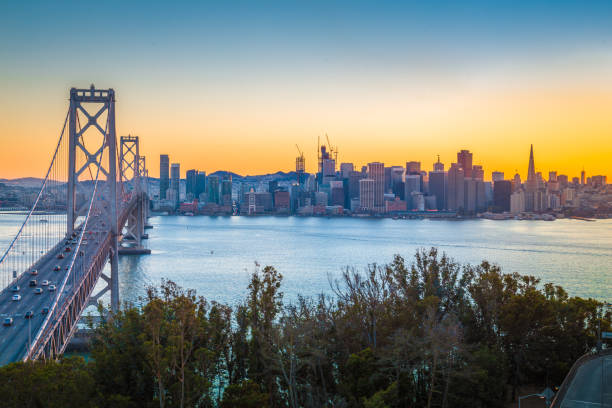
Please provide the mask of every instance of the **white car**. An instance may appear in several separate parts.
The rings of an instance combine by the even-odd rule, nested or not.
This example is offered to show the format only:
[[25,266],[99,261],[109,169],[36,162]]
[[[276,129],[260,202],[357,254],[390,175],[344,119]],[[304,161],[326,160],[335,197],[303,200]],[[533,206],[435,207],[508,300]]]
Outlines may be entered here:
[[41,288],[37,288],[34,290],[34,294],[39,295],[37,294],[41,294],[43,293],[43,289]]
[[12,298],[13,301],[20,301],[21,299],[21,295],[17,294],[15,295],[13,295]]
[[41,283],[42,286],[47,286],[49,285],[49,281],[47,280],[43,280]]
[[50,292],[54,292],[56,290],[56,286],[54,285],[49,285],[48,289]]

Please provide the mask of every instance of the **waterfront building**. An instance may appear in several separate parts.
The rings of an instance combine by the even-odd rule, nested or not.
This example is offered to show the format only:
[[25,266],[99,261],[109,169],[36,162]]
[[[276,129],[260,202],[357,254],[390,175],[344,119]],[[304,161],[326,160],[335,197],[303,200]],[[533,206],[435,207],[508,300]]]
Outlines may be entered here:
[[384,211],[384,163],[378,162],[368,163],[368,178],[374,181],[374,209],[377,211]]
[[159,198],[162,200],[167,198],[166,193],[169,187],[169,156],[163,153],[160,157],[160,189]]
[[557,179],[561,188],[565,188],[569,184],[569,180],[567,175],[558,175]]
[[171,179],[170,180],[170,188],[175,191],[176,196],[175,194],[176,199],[175,202],[178,202],[180,199],[180,164],[178,163],[173,163],[171,164],[170,175]]
[[437,201],[435,195],[429,195],[424,197],[425,203],[425,209],[428,210],[437,210]]
[[463,170],[463,174],[465,178],[472,178],[472,162],[473,154],[468,150],[462,150],[457,153],[457,163],[462,170]]
[[376,191],[376,181],[368,178],[359,180],[359,188],[360,190],[359,194],[360,202],[360,208],[364,211],[374,211],[376,201],[375,197],[377,192]]
[[406,201],[402,200],[398,197],[396,197],[392,200],[385,201],[385,212],[388,213],[392,213],[403,212],[407,211],[407,208]]
[[513,178],[513,190],[517,190],[517,189],[521,188],[522,184],[521,178],[519,174],[517,173],[516,173]]
[[411,208],[409,209],[416,211],[425,211],[425,197],[423,193],[421,192],[413,191],[410,195]]
[[607,182],[607,176],[603,175],[596,175],[591,177],[591,182],[592,186],[596,188],[606,186]]
[[499,211],[506,212],[510,211],[510,199],[512,192],[512,183],[507,180],[498,180],[494,182],[494,205],[496,210]]

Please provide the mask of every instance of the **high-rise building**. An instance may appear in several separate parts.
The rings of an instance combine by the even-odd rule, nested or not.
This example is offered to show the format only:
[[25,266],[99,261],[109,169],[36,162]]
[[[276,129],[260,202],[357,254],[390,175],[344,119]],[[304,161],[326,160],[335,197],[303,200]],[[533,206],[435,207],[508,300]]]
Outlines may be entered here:
[[334,177],[336,174],[335,164],[335,160],[333,159],[323,159],[322,162],[323,169],[322,174],[323,172],[323,177]]
[[477,210],[477,189],[476,182],[478,181],[473,178],[464,178],[464,204],[463,209],[468,213],[475,213]]
[[405,200],[407,204],[408,209],[413,209],[416,207],[412,201],[412,192],[421,192],[421,178],[420,174],[409,174],[405,176],[405,184],[404,182],[405,189],[404,194]]
[[500,180],[494,181],[494,205],[497,211],[507,212],[510,211],[510,199],[512,192],[512,183],[508,180],[504,180]]
[[484,179],[484,171],[482,166],[480,165],[474,165],[472,168],[472,177],[474,180],[478,180],[483,181]]
[[377,182],[373,179],[359,179],[359,190],[360,206],[363,211],[374,211],[376,207],[375,203],[376,201],[375,197],[377,193]]
[[359,181],[367,176],[361,172],[353,171],[349,173],[348,193],[349,199],[359,198],[360,191],[359,186]]
[[219,204],[219,177],[216,175],[212,175],[208,176],[208,184],[207,188],[208,192],[208,202],[210,203]]
[[185,183],[186,187],[186,195],[191,198],[198,198],[196,191],[197,190],[196,183],[197,171],[194,169],[190,170],[189,169],[186,173]]
[[196,176],[196,182],[195,197],[199,199],[201,194],[205,193],[206,189],[206,173],[202,171],[199,171]]
[[584,186],[586,184],[585,177],[585,171],[584,168],[581,172],[580,184]]
[[539,208],[536,208],[536,191],[538,190],[539,184],[537,175],[535,171],[534,157],[533,148],[532,144],[530,148],[530,153],[528,169],[527,179],[525,183],[525,195],[524,199],[525,205],[525,210],[530,212],[539,210]]
[[391,166],[390,170],[391,190],[395,196],[403,200],[405,196],[404,181],[405,177],[405,168],[401,166]]
[[416,161],[408,161],[410,162],[406,162],[406,174],[420,174],[421,170],[421,163]]
[[430,195],[435,196],[435,206],[437,210],[442,210],[445,208],[446,192],[446,175],[444,171],[434,171],[429,173],[429,191]]
[[447,209],[453,211],[462,211],[464,208],[464,196],[465,192],[464,181],[464,171],[459,163],[452,163],[448,171],[447,184]]
[[383,211],[384,207],[384,185],[385,181],[384,172],[384,163],[378,162],[368,163],[368,178],[374,180],[375,183],[374,204],[375,209],[379,211]]
[[504,174],[503,172],[495,171],[493,172],[492,173],[492,182],[495,183],[496,181],[500,181],[504,180]]
[[525,211],[525,191],[522,189],[517,189],[511,194],[510,201],[510,212],[513,214],[517,214],[521,213]]
[[472,153],[468,150],[462,150],[457,153],[457,163],[463,171],[464,177],[467,178],[472,178]]
[[176,201],[180,201],[180,164],[178,163],[172,163],[171,165],[170,174],[171,178],[170,183],[170,187],[175,193]]
[[347,178],[349,178],[350,173],[354,171],[354,167],[353,163],[341,163],[340,166],[341,177],[344,179]]
[[555,171],[550,171],[548,181],[550,182],[554,182],[558,181],[557,172]]
[[169,156],[163,153],[160,157],[160,196],[159,194],[160,199],[166,199],[166,193],[169,187]]
[[221,194],[220,201],[221,205],[226,206],[232,206],[232,178],[231,174],[224,174],[221,186]]
[[444,170],[444,165],[441,161],[440,163],[440,158],[438,154],[438,159],[436,163],[434,163],[433,167],[433,171],[436,172],[443,172]]

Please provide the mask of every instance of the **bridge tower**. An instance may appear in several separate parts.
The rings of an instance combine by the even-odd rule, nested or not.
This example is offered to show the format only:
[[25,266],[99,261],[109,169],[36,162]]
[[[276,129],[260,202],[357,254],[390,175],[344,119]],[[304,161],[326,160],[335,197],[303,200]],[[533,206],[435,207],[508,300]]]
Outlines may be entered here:
[[[76,219],[87,209],[79,208],[77,198],[77,189],[80,178],[87,170],[91,171],[93,167],[104,175],[106,183],[105,192],[107,204],[102,209],[105,214],[111,233],[110,254],[111,276],[100,275],[109,285],[91,300],[96,300],[106,291],[111,290],[111,310],[119,311],[118,263],[118,206],[117,183],[117,145],[115,123],[115,94],[113,89],[104,90],[95,88],[93,83],[89,89],[81,89],[71,88],[70,93],[69,120],[68,182],[67,189],[67,235],[74,233]],[[89,131],[102,136],[102,143],[86,146],[84,134]],[[97,121],[106,113],[106,123],[103,128]],[[87,123],[80,128],[79,111],[85,118]],[[83,160],[78,160],[77,153],[81,153],[85,156]]]
[[151,252],[142,246],[142,239],[146,237],[144,232],[146,221],[147,195],[145,189],[145,180],[144,176],[146,169],[146,164],[144,156],[140,156],[139,141],[138,136],[133,136],[129,135],[120,137],[120,179],[123,186],[130,189],[130,194],[136,197],[136,205],[128,212],[126,230],[122,237],[122,241],[130,244],[129,246],[119,246],[120,254],[146,254]]

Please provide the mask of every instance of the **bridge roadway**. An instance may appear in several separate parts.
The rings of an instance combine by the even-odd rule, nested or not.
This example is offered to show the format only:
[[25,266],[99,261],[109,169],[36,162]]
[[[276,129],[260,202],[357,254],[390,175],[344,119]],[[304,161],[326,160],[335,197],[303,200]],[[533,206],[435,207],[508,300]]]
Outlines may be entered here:
[[[75,229],[76,237],[72,243],[73,237],[66,237],[47,253],[41,257],[33,269],[37,269],[38,275],[32,275],[31,271],[27,271],[20,276],[17,281],[0,292],[0,323],[4,323],[5,318],[10,317],[14,318],[13,325],[0,327],[0,366],[13,362],[22,360],[26,353],[30,341],[33,341],[41,328],[46,316],[42,312],[45,307],[50,308],[57,296],[61,296],[58,307],[62,304],[62,300],[73,293],[72,279],[67,281],[64,291],[60,294],[60,286],[66,274],[77,245],[82,226]],[[92,214],[80,249],[84,263],[80,269],[84,274],[88,267],[88,263],[102,248],[110,231],[106,222],[100,214]],[[124,203],[119,225],[121,229],[133,202]],[[41,286],[43,280],[48,280],[50,285],[56,285],[56,292],[50,292],[47,286]],[[29,281],[36,278],[37,282],[37,287],[29,287]],[[25,319],[26,311],[32,311],[34,316],[30,319]],[[22,296],[21,300],[17,301],[12,300],[14,293]],[[37,288],[43,288],[43,294],[37,294],[33,292]],[[20,287],[18,292],[13,292],[12,288],[16,285]],[[58,254],[64,254],[64,259],[58,259]],[[65,252],[67,247],[71,248],[70,252]],[[53,271],[59,265],[60,271]],[[76,258],[75,265],[80,260]]]

